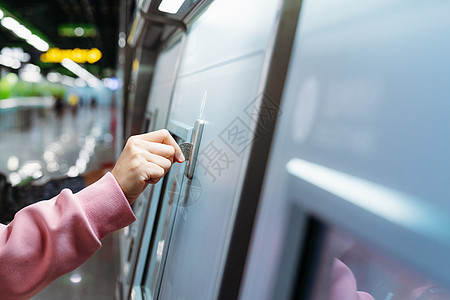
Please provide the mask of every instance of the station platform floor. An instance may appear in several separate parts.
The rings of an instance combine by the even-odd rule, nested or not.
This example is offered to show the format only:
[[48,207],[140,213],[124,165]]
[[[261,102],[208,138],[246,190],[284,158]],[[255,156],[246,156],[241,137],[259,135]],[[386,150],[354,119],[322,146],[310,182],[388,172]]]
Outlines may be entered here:
[[[114,125],[114,114],[109,106],[100,106],[95,108],[81,107],[75,114],[67,110],[60,118],[51,110],[29,115],[32,119],[28,128],[11,128],[0,132],[0,171],[9,176],[11,182],[18,182],[25,177],[34,177],[36,181],[42,183],[50,179],[65,176],[68,172],[72,176],[108,165],[112,165],[115,160],[114,138],[112,132]],[[74,271],[61,277],[32,299],[36,300],[61,299],[69,300],[82,299],[113,299],[119,266],[119,247],[117,234],[111,234],[102,240],[103,246],[90,260]]]

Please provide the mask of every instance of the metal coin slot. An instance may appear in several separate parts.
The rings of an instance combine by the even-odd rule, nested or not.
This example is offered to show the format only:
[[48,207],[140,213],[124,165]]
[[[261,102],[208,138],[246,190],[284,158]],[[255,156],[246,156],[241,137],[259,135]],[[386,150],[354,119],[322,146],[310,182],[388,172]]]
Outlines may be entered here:
[[201,139],[204,125],[205,121],[197,119],[194,126],[191,141],[190,143],[184,143],[180,144],[180,147],[186,160],[186,165],[185,174],[188,178],[192,180],[195,169]]
[[186,142],[184,142],[179,145],[184,156],[186,161],[190,160],[191,154],[192,154],[193,144]]

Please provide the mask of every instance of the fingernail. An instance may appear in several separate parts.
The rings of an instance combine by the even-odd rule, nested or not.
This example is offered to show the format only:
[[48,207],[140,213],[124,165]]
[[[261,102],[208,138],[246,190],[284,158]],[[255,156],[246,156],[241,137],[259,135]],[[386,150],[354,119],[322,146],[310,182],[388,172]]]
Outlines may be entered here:
[[182,163],[183,162],[185,161],[185,158],[183,154],[181,153],[183,152],[177,152],[176,155],[177,160]]

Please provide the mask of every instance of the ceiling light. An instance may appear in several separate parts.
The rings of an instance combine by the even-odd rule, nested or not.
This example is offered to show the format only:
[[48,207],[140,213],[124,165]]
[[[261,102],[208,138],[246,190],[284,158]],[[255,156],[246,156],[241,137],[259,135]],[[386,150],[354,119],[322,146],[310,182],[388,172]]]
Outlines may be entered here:
[[47,75],[47,80],[54,83],[59,82],[62,78],[61,74],[54,72],[49,72]]
[[26,40],[32,37],[32,32],[24,26],[23,25],[19,25],[19,27],[14,32],[15,34],[21,38]]
[[11,66],[11,68],[16,69],[16,70],[20,68],[21,64],[20,61],[16,60],[13,60]]
[[78,87],[86,87],[87,84],[86,84],[85,80],[84,80],[80,78],[76,78],[75,81],[75,85]]
[[102,56],[102,54],[100,50],[96,48],[88,49],[82,49],[78,48],[72,49],[61,49],[55,47],[51,48],[40,56],[41,61],[47,63],[60,63],[65,57],[77,63],[88,63],[92,64],[100,60]]
[[11,31],[16,35],[21,38],[27,41],[30,45],[34,47],[38,50],[43,52],[48,51],[49,47],[48,43],[41,39],[41,38],[34,34],[27,28],[16,20],[11,17],[3,17],[3,13],[0,9],[0,20],[1,18],[0,24]]
[[61,82],[62,84],[73,87],[75,86],[74,80],[75,79],[71,77],[66,75],[63,75]]
[[176,14],[184,2],[186,0],[163,0],[160,4],[158,8],[158,10],[172,14]]
[[112,77],[110,78],[104,78],[102,81],[104,86],[113,91],[117,90],[120,86],[120,81],[116,78]]
[[44,52],[48,50],[49,49],[49,45],[39,37],[38,36],[33,34],[31,37],[26,40],[27,42],[38,50]]
[[20,25],[19,22],[14,19],[10,17],[6,17],[1,20],[1,25],[8,29],[12,31],[17,30]]
[[0,18],[1,20],[4,16],[4,14],[2,10],[0,10]]
[[84,32],[84,29],[80,27],[76,27],[78,28],[75,28],[74,32],[76,36],[80,37],[83,36]]
[[98,86],[98,80],[95,76],[90,73],[85,69],[78,65],[78,64],[67,58],[66,58],[62,60],[61,64],[66,68],[82,79],[87,82],[89,86],[94,87]]
[[0,65],[2,65],[15,69],[19,69],[21,65],[20,61],[14,58],[6,56],[0,54]]
[[27,64],[19,71],[19,75],[22,80],[29,82],[40,82],[42,79],[42,77],[40,68],[36,65],[31,64]]
[[3,47],[0,52],[2,56],[13,58],[18,60],[22,62],[26,62],[30,61],[31,55],[25,52],[24,52],[22,48],[18,48],[18,47],[15,48]]

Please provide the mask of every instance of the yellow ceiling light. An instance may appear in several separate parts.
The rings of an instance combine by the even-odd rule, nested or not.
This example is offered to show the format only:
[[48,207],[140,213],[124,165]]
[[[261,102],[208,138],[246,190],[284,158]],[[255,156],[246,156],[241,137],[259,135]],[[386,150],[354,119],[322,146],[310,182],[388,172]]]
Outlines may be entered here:
[[100,50],[96,48],[93,48],[88,51],[87,58],[88,63],[92,63],[90,64],[97,62],[102,56],[102,54]]
[[101,59],[102,55],[101,51],[97,48],[87,49],[82,49],[78,48],[72,49],[68,49],[50,48],[47,52],[42,54],[40,58],[42,62],[55,63],[60,63],[66,58],[67,58],[74,62],[79,63],[88,63],[92,64],[96,62]]

